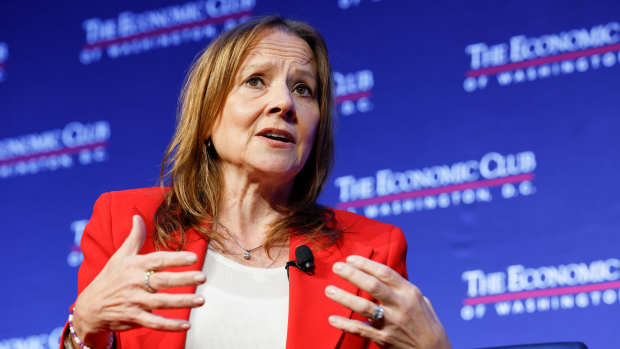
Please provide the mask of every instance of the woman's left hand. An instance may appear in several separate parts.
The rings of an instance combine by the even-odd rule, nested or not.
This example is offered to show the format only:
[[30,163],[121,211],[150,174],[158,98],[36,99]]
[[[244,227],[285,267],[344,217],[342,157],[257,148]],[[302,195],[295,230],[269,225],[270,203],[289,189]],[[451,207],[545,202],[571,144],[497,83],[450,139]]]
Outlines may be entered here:
[[[333,269],[334,273],[369,293],[374,298],[378,300],[384,311],[382,320],[374,322],[364,322],[333,315],[329,319],[330,324],[339,329],[368,338],[381,346],[392,348],[443,349],[450,349],[451,345],[443,327],[437,317],[429,300],[423,296],[419,289],[395,271],[387,266],[360,256],[349,256],[345,263],[339,262],[334,264]],[[370,319],[377,308],[377,304],[333,286],[328,286],[325,291],[327,296],[331,299],[359,314]]]

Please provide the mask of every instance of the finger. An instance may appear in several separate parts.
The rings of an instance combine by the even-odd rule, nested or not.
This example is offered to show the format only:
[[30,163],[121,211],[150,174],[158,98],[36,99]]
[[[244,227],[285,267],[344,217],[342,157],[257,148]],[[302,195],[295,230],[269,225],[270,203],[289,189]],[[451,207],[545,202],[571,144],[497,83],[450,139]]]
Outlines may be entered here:
[[440,321],[439,320],[436,314],[432,305],[432,304],[428,298],[424,296],[423,298],[427,306],[427,307],[432,315],[432,316],[436,321]]
[[141,264],[145,270],[159,270],[171,267],[176,267],[193,265],[197,260],[196,253],[184,251],[180,252],[164,251],[157,251],[159,252],[154,252],[141,256]]
[[141,216],[135,213],[132,217],[132,226],[131,230],[129,234],[121,246],[116,253],[125,256],[136,255],[142,246],[143,246],[146,234],[145,224]]
[[325,293],[327,297],[363,316],[369,318],[371,318],[374,311],[377,306],[376,304],[368,300],[352,294],[334,286],[329,286],[325,288]]
[[154,294],[149,294],[142,299],[142,303],[148,310],[158,309],[192,308],[203,305],[205,301],[203,297],[195,294],[179,294],[159,293]]
[[361,256],[353,255],[347,257],[346,262],[367,273],[374,276],[387,285],[392,288],[398,288],[410,283],[398,273],[389,267],[385,265]]
[[149,285],[153,288],[157,290],[185,286],[199,285],[205,282],[206,278],[204,273],[197,271],[191,271],[189,272],[158,272],[150,275],[149,280]]
[[330,324],[335,327],[341,330],[358,335],[363,337],[368,338],[380,345],[386,344],[387,342],[386,334],[380,330],[369,325],[361,321],[355,320],[350,319],[338,316],[333,315],[328,318]]
[[169,331],[185,331],[189,329],[190,325],[189,321],[177,319],[172,319],[163,317],[149,312],[144,311],[139,314],[136,322],[142,326],[158,330]]
[[333,265],[334,273],[365,291],[369,293],[374,298],[379,300],[383,303],[391,304],[395,302],[393,293],[385,284],[375,277],[366,273],[347,263],[338,262]]

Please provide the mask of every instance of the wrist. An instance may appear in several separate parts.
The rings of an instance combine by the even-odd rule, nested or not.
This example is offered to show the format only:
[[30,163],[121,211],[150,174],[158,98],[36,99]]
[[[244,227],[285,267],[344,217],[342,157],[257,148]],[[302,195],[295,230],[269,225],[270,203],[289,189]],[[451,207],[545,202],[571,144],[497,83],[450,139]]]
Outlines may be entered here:
[[74,348],[79,349],[81,348],[86,349],[112,348],[113,338],[112,332],[102,329],[98,329],[88,322],[85,317],[80,317],[76,308],[74,306],[69,316],[69,330],[72,344]]

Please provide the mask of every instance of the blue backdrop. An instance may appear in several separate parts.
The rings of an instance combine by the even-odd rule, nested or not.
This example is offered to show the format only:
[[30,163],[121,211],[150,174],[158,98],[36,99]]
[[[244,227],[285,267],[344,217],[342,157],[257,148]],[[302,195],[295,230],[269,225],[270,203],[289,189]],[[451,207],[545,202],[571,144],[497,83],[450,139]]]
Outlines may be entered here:
[[616,1],[483,1],[423,3],[393,0],[274,1],[270,0],[126,1],[86,2],[74,0],[61,3],[5,1],[0,7],[0,175],[2,226],[6,251],[0,255],[5,281],[0,296],[5,300],[0,329],[0,348],[54,348],[76,291],[76,277],[81,258],[79,239],[97,196],[106,191],[157,185],[159,164],[174,127],[178,94],[192,58],[223,30],[253,15],[277,13],[313,24],[326,36],[333,65],[338,116],[336,165],[321,200],[327,204],[401,226],[409,242],[408,266],[410,278],[431,299],[456,349],[544,341],[580,340],[595,349],[620,347],[618,324],[620,305],[620,190],[618,186],[620,133],[620,3]]

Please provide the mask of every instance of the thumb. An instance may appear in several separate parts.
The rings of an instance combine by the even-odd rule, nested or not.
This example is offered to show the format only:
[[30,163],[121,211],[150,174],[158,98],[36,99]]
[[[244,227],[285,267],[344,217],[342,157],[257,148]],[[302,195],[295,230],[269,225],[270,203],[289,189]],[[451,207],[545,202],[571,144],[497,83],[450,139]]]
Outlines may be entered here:
[[128,256],[131,255],[136,255],[144,243],[146,234],[145,224],[142,218],[139,214],[134,214],[132,217],[132,226],[131,230],[129,234],[121,246],[118,250],[117,253]]

